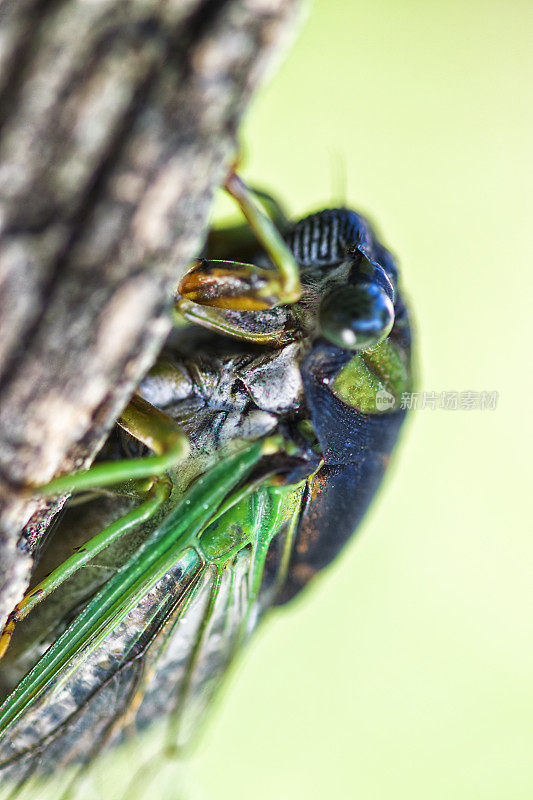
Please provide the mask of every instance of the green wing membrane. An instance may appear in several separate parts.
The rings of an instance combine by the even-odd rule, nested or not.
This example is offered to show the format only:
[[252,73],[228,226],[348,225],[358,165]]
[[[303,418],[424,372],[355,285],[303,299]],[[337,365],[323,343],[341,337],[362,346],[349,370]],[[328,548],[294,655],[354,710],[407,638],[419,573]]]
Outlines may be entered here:
[[[196,482],[173,511],[117,573],[99,591],[0,706],[0,779],[22,783],[33,774],[42,774],[74,762],[89,763],[105,744],[119,740],[128,721],[141,728],[160,716],[169,716],[169,739],[179,746],[187,742],[231,659],[272,599],[262,586],[265,564],[272,539],[284,540],[288,549],[299,511],[305,484],[282,487],[267,480],[239,489],[263,456],[264,445],[258,442],[212,468]],[[285,560],[281,557],[270,590],[282,579]]]

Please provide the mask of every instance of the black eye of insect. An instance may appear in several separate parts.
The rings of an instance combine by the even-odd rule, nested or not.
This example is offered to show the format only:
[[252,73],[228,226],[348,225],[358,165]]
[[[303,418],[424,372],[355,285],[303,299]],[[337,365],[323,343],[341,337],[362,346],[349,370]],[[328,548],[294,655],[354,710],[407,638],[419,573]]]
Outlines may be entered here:
[[372,347],[389,334],[394,321],[394,310],[392,302],[384,290],[376,284],[363,279],[358,284],[333,290],[324,299],[320,307],[319,324],[322,335],[332,343],[342,348],[350,350],[364,350]]

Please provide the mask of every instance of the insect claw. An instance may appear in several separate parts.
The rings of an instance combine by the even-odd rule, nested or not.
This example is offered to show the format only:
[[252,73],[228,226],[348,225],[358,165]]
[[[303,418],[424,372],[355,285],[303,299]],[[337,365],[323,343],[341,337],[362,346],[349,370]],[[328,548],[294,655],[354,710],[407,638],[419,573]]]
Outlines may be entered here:
[[245,264],[230,261],[197,259],[181,280],[177,291],[181,297],[199,304],[229,310],[261,310],[275,306],[278,287],[272,276],[272,272]]

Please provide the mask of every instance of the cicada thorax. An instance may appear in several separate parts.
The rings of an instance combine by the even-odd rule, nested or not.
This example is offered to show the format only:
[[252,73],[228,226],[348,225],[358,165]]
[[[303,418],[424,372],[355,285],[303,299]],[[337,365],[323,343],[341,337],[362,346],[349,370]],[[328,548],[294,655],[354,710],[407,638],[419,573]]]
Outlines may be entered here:
[[[337,374],[356,354],[325,341],[318,328],[317,319],[321,300],[327,293],[356,279],[362,267],[386,290],[394,303],[395,319],[389,338],[409,374],[411,338],[407,312],[397,285],[397,271],[392,256],[376,239],[368,223],[356,213],[345,209],[331,209],[306,217],[285,233],[285,237],[302,270],[303,298],[290,309],[289,332],[297,343],[279,348],[275,357],[279,365],[280,385],[301,382],[298,394],[300,402],[292,404],[291,413],[309,422],[323,465],[309,480],[301,512],[285,586],[280,589],[277,602],[283,602],[292,597],[315,575],[331,562],[353,534],[366,512],[383,477],[406,413],[399,408],[399,392],[394,397],[396,408],[387,408],[378,413],[346,403],[332,390]],[[265,373],[266,383],[274,396],[277,390]],[[270,312],[263,312],[264,325],[268,325]],[[286,413],[290,408],[280,408],[276,411]],[[271,350],[265,359],[273,358]],[[401,388],[408,389],[407,381]]]
[[[285,363],[297,368],[301,384],[298,414],[310,424],[323,465],[308,480],[305,502],[302,506],[285,586],[280,591],[276,602],[283,602],[292,597],[315,575],[331,562],[356,530],[380,484],[405,416],[400,407],[401,392],[410,386],[411,336],[407,311],[398,287],[396,266],[390,253],[382,246],[368,222],[354,211],[342,207],[320,211],[284,228],[284,239],[299,265],[302,284],[302,299],[284,310],[283,330],[286,338],[297,343]],[[369,397],[358,387],[350,394],[350,378],[335,390],[336,379],[346,365],[360,358],[354,352],[327,341],[320,327],[320,315],[324,298],[331,294],[337,298],[362,281],[375,286],[387,296],[394,309],[394,323],[381,349],[391,351],[371,355],[365,369],[375,372],[369,378],[359,369],[351,380],[368,380],[372,392],[385,392],[385,400],[394,403],[381,409],[369,405]],[[282,339],[276,341],[274,332],[280,328],[279,308],[256,315],[234,312],[241,328],[246,328],[250,320],[273,332],[272,344],[279,347],[280,354],[288,350]],[[267,255],[258,253],[253,260],[264,268],[270,264]],[[385,363],[384,374],[379,373]]]
[[[202,454],[242,436],[254,438],[282,429],[289,439],[303,422],[309,426],[315,454],[323,465],[309,472],[285,586],[281,588],[276,602],[284,602],[300,590],[310,578],[329,564],[356,530],[379,486],[406,413],[400,409],[398,385],[394,397],[395,407],[369,410],[340,398],[333,388],[337,375],[357,354],[326,341],[319,327],[320,306],[327,293],[348,288],[363,275],[388,293],[395,310],[394,324],[387,338],[406,372],[400,388],[408,388],[411,340],[408,314],[397,284],[397,270],[392,256],[379,242],[366,219],[346,207],[319,211],[285,228],[284,238],[301,268],[302,299],[291,306],[256,312],[222,312],[228,319],[238,322],[239,330],[259,330],[272,333],[272,341],[264,345],[249,344],[203,330],[189,340],[188,355],[177,337],[172,355],[193,378],[189,399],[176,404],[170,412],[183,424]],[[270,263],[265,253],[256,252],[251,260],[267,269]],[[161,401],[161,396],[152,395],[151,378],[142,385],[148,399]],[[275,337],[282,321],[283,337]]]

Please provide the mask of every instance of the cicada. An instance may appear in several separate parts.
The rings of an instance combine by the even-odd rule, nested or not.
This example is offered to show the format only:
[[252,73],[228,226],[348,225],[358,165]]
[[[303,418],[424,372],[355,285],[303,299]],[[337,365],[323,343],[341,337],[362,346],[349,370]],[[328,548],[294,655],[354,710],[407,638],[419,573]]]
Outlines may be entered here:
[[325,209],[292,223],[271,196],[251,189],[232,171],[225,184],[247,220],[238,226],[211,230],[203,253],[180,281],[173,309],[177,322],[161,356],[124,410],[98,461],[87,471],[60,476],[34,493],[43,495],[72,494],[71,503],[42,551],[30,591],[12,612],[1,638],[3,703],[0,708],[0,775],[15,786],[68,765],[88,766],[102,750],[120,741],[128,729],[140,730],[161,718],[168,719],[168,750],[179,751],[194,732],[232,660],[269,609],[290,600],[333,560],[357,528],[382,478],[405,416],[400,397],[411,388],[411,333],[394,261],[363,217],[348,208]]

